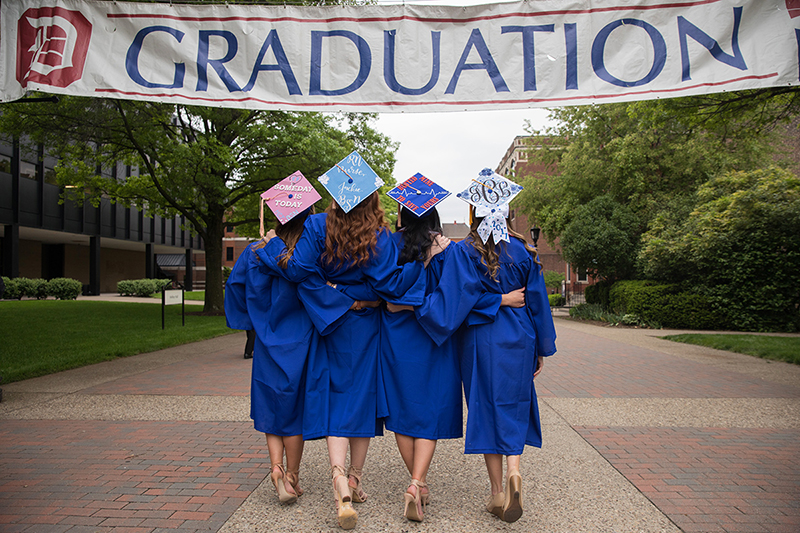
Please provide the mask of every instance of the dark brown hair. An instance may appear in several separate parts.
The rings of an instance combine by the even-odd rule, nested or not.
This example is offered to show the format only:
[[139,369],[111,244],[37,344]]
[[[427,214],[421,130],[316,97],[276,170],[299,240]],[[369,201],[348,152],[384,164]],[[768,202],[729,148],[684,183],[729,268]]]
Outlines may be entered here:
[[[497,275],[500,266],[499,257],[494,240],[493,235],[490,235],[485,244],[476,230],[484,218],[475,216],[473,206],[470,211],[473,220],[470,229],[471,244],[479,253],[481,257],[481,262],[487,269],[487,273],[493,281],[497,281]],[[525,245],[526,250],[531,253],[536,264],[541,266],[536,249],[529,245],[522,235],[508,227],[508,231],[509,235],[518,239]],[[501,240],[501,246],[506,247],[505,243]]]

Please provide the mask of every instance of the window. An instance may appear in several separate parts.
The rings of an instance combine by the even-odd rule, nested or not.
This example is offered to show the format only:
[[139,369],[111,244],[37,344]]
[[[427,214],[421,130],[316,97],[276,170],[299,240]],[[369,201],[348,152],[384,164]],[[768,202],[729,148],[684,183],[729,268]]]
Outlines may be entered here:
[[32,163],[25,161],[20,160],[20,178],[26,178],[34,180],[36,179],[36,165]]
[[577,281],[582,282],[588,282],[588,277],[586,269],[578,269],[577,274]]
[[226,230],[229,234],[230,233],[234,232],[234,227],[232,225],[228,225],[226,228]]
[[226,261],[233,261],[234,259],[234,248],[232,247],[226,247]]
[[0,154],[0,172],[11,173],[11,157],[4,154]]

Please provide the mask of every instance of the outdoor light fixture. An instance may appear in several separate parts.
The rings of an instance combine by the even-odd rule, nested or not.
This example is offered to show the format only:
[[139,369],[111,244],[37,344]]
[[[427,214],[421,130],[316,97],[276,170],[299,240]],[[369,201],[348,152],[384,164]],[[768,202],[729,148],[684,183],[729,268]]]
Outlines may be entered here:
[[530,233],[533,243],[534,248],[537,248],[538,239],[540,234],[540,228],[537,226],[535,226],[530,229]]

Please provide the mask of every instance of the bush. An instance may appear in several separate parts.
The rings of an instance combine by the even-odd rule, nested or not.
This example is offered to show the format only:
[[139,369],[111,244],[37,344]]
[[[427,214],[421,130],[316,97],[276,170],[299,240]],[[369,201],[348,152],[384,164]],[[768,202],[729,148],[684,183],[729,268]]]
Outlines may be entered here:
[[587,303],[592,304],[598,304],[607,309],[611,308],[609,301],[609,292],[613,282],[610,281],[603,280],[588,286],[584,290],[584,295]]
[[126,296],[149,297],[155,293],[160,291],[165,287],[171,285],[171,280],[167,279],[141,279],[137,280],[122,280],[117,283],[117,292],[121,295]]
[[725,317],[714,304],[712,299],[700,293],[684,290],[677,284],[657,284],[651,281],[640,280],[620,281],[614,284],[610,291],[610,305],[613,310],[624,315],[637,315],[640,323],[655,324],[670,328],[703,329],[717,329],[726,327]]
[[46,280],[40,279],[31,279],[23,277],[20,277],[16,279],[20,293],[20,297],[25,296],[30,298],[43,299],[47,299]]
[[82,283],[77,280],[69,278],[55,278],[47,281],[47,294],[59,300],[74,300],[81,294],[82,288]]
[[557,307],[564,306],[566,302],[565,297],[560,294],[549,294],[548,297],[550,307]]
[[5,286],[5,290],[2,296],[3,299],[20,299],[22,295],[19,289],[19,287],[16,279],[12,279],[4,276],[2,277]]

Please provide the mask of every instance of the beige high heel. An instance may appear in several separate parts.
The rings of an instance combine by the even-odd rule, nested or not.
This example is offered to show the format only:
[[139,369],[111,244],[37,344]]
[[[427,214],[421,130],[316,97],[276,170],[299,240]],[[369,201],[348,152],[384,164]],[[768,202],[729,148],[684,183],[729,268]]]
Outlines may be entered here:
[[506,482],[505,499],[502,510],[502,519],[509,523],[517,521],[523,515],[522,498],[522,480],[519,471],[515,470],[508,473]]
[[349,482],[343,467],[338,465],[333,465],[331,469],[333,488],[337,503],[337,520],[340,527],[347,530],[352,529],[356,526],[357,520],[357,513],[352,506]]
[[369,495],[363,490],[361,478],[362,480],[363,470],[351,465],[348,471],[348,483],[350,483],[349,477],[354,477],[356,480],[356,485],[349,484],[351,493],[352,500],[357,503],[365,503]]
[[297,495],[287,491],[285,484],[285,479],[286,473],[283,464],[273,464],[271,474],[270,474],[272,481],[275,486],[279,499],[282,504],[287,504],[294,503],[297,499]]
[[299,487],[299,470],[293,471],[288,471],[287,469],[285,476],[287,481],[289,482],[298,498],[303,495],[304,491]]
[[486,506],[487,512],[493,514],[499,518],[503,519],[503,509],[505,500],[505,496],[503,492],[498,493],[493,495],[490,499]]
[[416,479],[412,479],[409,488],[413,485],[416,489],[416,494],[412,494],[407,490],[404,494],[404,517],[414,521],[421,522],[423,521],[423,509],[421,489],[423,484]]

